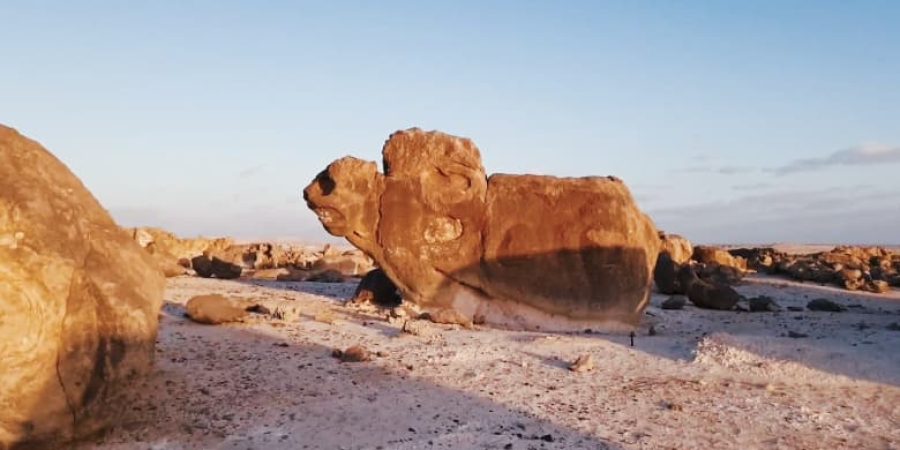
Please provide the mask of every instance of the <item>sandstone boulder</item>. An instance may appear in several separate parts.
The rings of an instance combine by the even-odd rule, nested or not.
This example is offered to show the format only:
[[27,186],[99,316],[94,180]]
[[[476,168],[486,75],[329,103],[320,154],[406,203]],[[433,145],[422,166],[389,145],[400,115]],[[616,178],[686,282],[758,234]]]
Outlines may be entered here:
[[732,310],[741,299],[741,296],[732,288],[725,284],[721,284],[711,283],[700,279],[691,267],[686,265],[682,267],[679,273],[679,281],[687,292],[687,297],[692,303],[700,308],[722,310]]
[[0,315],[0,448],[27,448],[40,441],[52,448],[62,448],[64,442],[87,435],[107,426],[121,412],[122,398],[138,377],[151,371],[164,279],[151,258],[116,223],[67,167],[35,142],[6,127],[0,126]]
[[449,310],[471,323],[477,316],[490,324],[520,328],[573,328],[573,322],[581,321],[636,325],[648,303],[650,283],[660,243],[654,224],[638,208],[623,182],[610,176],[572,179],[525,175],[485,175],[479,151],[471,140],[415,129],[395,133],[384,146],[384,174],[379,173],[375,163],[349,157],[333,162],[304,191],[305,200],[331,234],[344,237],[375,260],[402,292],[404,299],[429,310]]
[[202,255],[192,258],[191,264],[198,276],[206,278],[215,277],[221,279],[234,279],[240,277],[242,273],[242,267],[233,263],[205,253]]
[[253,306],[240,301],[234,300],[217,294],[196,296],[188,300],[185,306],[186,313],[189,318],[195,322],[212,325],[239,321],[248,316],[248,308]]
[[181,238],[170,232],[158,228],[146,227],[130,229],[133,239],[142,247],[148,249],[152,244],[154,252],[158,252],[172,256],[177,259],[189,259],[207,252],[213,252],[222,251],[230,247],[235,243],[229,238],[217,238],[213,239],[201,238],[195,238],[191,239]]
[[709,246],[695,246],[693,253],[693,259],[698,262],[706,264],[715,264],[732,267],[742,270],[747,270],[747,261],[743,258],[734,256],[726,250],[721,248]]
[[672,234],[668,234],[664,232],[659,232],[661,243],[660,253],[667,253],[674,262],[678,264],[683,264],[688,262],[691,260],[693,253],[693,247],[690,241],[680,235]]

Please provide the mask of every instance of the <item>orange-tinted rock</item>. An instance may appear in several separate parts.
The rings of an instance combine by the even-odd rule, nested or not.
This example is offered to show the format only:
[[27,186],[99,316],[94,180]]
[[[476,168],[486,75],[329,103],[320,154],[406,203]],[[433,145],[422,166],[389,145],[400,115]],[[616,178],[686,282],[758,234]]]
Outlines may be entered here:
[[189,259],[207,252],[215,252],[224,250],[234,245],[233,240],[229,238],[217,238],[213,239],[203,238],[181,238],[170,232],[157,228],[147,227],[131,228],[132,238],[148,251],[170,255],[178,260],[183,259]]
[[672,234],[668,234],[663,232],[659,232],[659,236],[661,241],[660,253],[668,253],[672,261],[680,265],[690,261],[693,254],[693,246],[690,241],[680,235]]
[[25,447],[44,440],[52,448],[62,448],[62,442],[94,432],[110,424],[122,408],[121,398],[138,377],[151,371],[164,279],[151,258],[122,230],[75,176],[45,149],[12,129],[0,126],[0,301],[0,448]]
[[379,173],[375,164],[348,157],[334,162],[305,189],[305,198],[330,233],[344,238],[373,258],[403,293],[403,298],[431,311],[450,310],[471,323],[476,317],[492,324],[531,328],[566,328],[578,321],[636,324],[648,302],[652,271],[661,242],[651,220],[638,209],[624,183],[612,177],[566,178],[526,175],[495,175],[487,179],[478,150],[470,140],[416,129],[394,133],[383,149],[385,174]]
[[248,314],[247,310],[248,306],[247,302],[242,302],[234,300],[216,294],[195,296],[189,299],[185,306],[186,313],[189,318],[195,322],[212,325],[239,321],[244,319]]
[[698,262],[706,264],[716,264],[733,267],[742,270],[747,270],[747,263],[744,258],[732,256],[728,251],[717,247],[705,246],[696,246],[693,250],[693,259]]

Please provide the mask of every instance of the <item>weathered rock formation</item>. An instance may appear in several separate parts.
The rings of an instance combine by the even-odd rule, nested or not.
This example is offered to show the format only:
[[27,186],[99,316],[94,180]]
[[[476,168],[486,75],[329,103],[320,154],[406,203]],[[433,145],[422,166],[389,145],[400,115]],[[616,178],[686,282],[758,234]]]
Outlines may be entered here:
[[41,146],[9,128],[0,126],[0,315],[0,449],[44,442],[59,449],[62,442],[90,434],[109,424],[120,410],[120,398],[137,377],[148,372],[152,365],[164,280],[150,256],[139,248],[68,169]]
[[679,235],[674,234],[670,234],[660,231],[659,235],[661,243],[660,253],[666,253],[670,255],[671,260],[678,264],[683,264],[691,260],[694,251],[693,246],[689,240]]
[[613,177],[567,179],[527,175],[485,175],[478,149],[470,140],[414,129],[393,134],[383,149],[384,174],[379,173],[375,163],[348,157],[333,162],[304,191],[305,200],[331,234],[344,237],[374,259],[401,291],[404,299],[444,317],[443,311],[453,312],[461,322],[475,321],[520,328],[568,328],[579,321],[637,324],[646,305],[660,240],[650,219],[641,213],[623,182]]
[[813,282],[823,284],[833,284],[849,290],[864,290],[876,293],[888,292],[891,286],[900,287],[900,254],[878,247],[863,247],[841,246],[829,251],[802,255],[784,253],[771,248],[735,249],[728,251],[734,255],[747,258],[749,268],[762,273],[788,276],[796,280]]

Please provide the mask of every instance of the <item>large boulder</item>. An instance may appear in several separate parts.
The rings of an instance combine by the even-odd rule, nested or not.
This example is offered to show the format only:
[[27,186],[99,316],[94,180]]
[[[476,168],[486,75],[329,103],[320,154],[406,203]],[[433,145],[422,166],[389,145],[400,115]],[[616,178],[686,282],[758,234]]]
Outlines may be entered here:
[[440,317],[454,316],[461,322],[480,322],[517,328],[571,329],[585,322],[636,325],[648,303],[653,269],[661,242],[652,221],[639,210],[624,182],[612,177],[566,178],[526,175],[485,175],[479,151],[471,140],[413,129],[393,134],[383,148],[384,174],[379,173],[375,163],[348,157],[333,162],[304,190],[304,197],[330,234],[344,237],[375,260],[402,292],[403,298]]
[[27,447],[40,443],[60,449],[64,442],[90,434],[106,426],[121,412],[122,398],[138,376],[151,371],[164,283],[163,275],[155,268],[153,260],[117,224],[67,167],[35,142],[6,127],[0,126],[0,303],[0,448]]

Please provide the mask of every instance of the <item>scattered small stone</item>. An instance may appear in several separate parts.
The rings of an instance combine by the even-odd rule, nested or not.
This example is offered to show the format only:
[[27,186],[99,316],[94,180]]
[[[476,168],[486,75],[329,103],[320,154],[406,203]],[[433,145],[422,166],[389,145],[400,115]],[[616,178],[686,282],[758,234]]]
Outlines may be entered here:
[[273,346],[282,347],[289,347],[289,344],[285,342],[276,342],[278,343],[274,343]]
[[661,304],[661,308],[665,310],[678,310],[683,309],[687,302],[687,298],[682,295],[672,295]]
[[820,298],[809,301],[806,307],[810,310],[817,311],[838,312],[842,312],[847,310],[847,308],[833,301],[827,299],[821,298]]
[[789,311],[796,312],[800,312],[804,311],[804,309],[803,307],[793,306],[788,306],[787,309]]
[[808,336],[807,334],[795,332],[793,331],[789,331],[788,333],[788,337],[791,338],[807,338]]
[[894,322],[887,326],[887,329],[893,331],[900,331],[900,323]]
[[313,319],[318,322],[327,324],[332,325],[336,323],[336,318],[332,311],[327,309],[323,309],[316,313]]
[[593,359],[591,355],[585,354],[586,355],[581,355],[569,366],[569,370],[579,373],[588,372],[594,370],[594,363]]
[[422,320],[405,320],[401,331],[404,333],[416,336],[428,338],[436,334],[436,331],[431,327],[429,322]]
[[782,308],[770,297],[766,296],[761,296],[748,299],[749,307],[750,312],[776,312],[781,311]]
[[675,403],[670,402],[668,401],[664,401],[663,400],[662,405],[665,409],[672,411],[682,411],[682,405]]
[[365,347],[358,345],[350,347],[343,351],[336,349],[332,352],[332,356],[339,359],[343,362],[363,362],[371,360],[371,355]]
[[648,330],[648,336],[653,336],[657,335],[657,332],[654,326],[651,325]]
[[540,439],[545,442],[554,442],[555,439],[554,438],[551,434],[546,434],[542,436],[541,435]]

